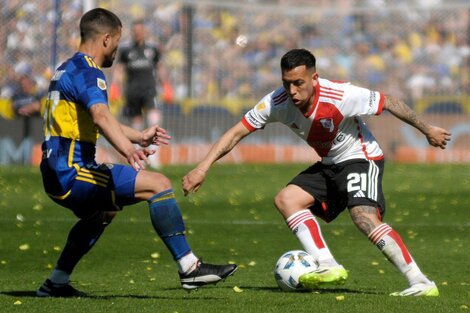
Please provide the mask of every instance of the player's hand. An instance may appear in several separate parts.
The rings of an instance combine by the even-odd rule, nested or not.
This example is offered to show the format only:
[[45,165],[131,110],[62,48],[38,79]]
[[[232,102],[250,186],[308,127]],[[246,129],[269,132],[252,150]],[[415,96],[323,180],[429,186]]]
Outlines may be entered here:
[[18,109],[18,114],[22,116],[26,116],[28,117],[40,112],[41,108],[41,105],[39,101],[37,101],[23,106]]
[[149,156],[155,153],[155,150],[145,148],[143,149],[137,149],[130,153],[127,157],[127,159],[130,165],[137,171],[139,171],[145,169],[145,164],[150,164],[148,157]]
[[200,187],[204,181],[207,175],[207,171],[205,171],[201,169],[196,167],[188,173],[182,178],[182,184],[184,195],[185,196],[186,196],[191,192],[197,192]]
[[153,144],[158,146],[163,145],[168,145],[169,141],[171,137],[164,128],[161,127],[157,125],[154,125],[142,131],[142,138],[140,144],[143,147],[148,147],[148,146]]
[[435,147],[440,147],[441,149],[445,149],[447,144],[447,142],[451,140],[451,133],[444,129],[439,127],[434,126],[430,126],[426,134],[426,138],[427,138],[429,144]]

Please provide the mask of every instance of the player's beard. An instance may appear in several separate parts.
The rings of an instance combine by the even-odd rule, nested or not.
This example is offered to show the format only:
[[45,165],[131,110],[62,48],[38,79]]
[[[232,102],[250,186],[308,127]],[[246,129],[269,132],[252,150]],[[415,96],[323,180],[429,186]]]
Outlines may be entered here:
[[114,59],[114,54],[113,56],[105,57],[105,58],[102,65],[103,68],[107,68],[112,66]]
[[104,68],[106,68],[111,67],[114,61],[117,50],[117,49],[113,51],[113,53],[109,56],[105,56],[102,66]]
[[103,63],[102,67],[104,68],[108,68],[112,66],[114,59],[110,58],[111,59],[106,58]]

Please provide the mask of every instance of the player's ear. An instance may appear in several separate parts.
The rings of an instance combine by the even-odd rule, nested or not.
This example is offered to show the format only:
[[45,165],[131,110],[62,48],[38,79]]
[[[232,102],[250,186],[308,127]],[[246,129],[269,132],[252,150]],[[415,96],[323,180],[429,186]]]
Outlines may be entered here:
[[316,86],[316,84],[318,80],[319,75],[318,74],[315,70],[311,75],[311,79],[312,79],[313,86]]
[[105,33],[103,36],[103,44],[106,48],[108,46],[110,41],[111,37],[109,33]]
[[318,73],[315,71],[313,72],[311,77],[313,78],[311,79],[315,81],[318,80]]

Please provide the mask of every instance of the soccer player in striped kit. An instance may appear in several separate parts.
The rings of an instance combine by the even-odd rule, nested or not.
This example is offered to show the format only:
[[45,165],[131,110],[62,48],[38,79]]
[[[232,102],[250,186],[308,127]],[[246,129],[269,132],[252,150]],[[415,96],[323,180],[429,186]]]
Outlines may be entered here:
[[182,179],[184,194],[197,191],[205,179],[212,164],[232,150],[243,138],[273,122],[281,122],[309,144],[322,159],[296,176],[275,196],[275,206],[285,219],[288,226],[298,238],[306,251],[316,259],[318,267],[315,271],[302,275],[299,280],[303,286],[314,289],[326,284],[343,284],[348,276],[347,270],[335,260],[323,238],[316,216],[329,223],[347,208],[354,223],[400,272],[406,277],[409,287],[402,291],[392,293],[393,296],[439,296],[438,287],[424,275],[410,254],[398,233],[389,225],[381,221],[386,209],[382,187],[382,180],[384,169],[384,155],[378,143],[361,118],[362,115],[380,115],[385,109],[401,120],[416,128],[425,135],[430,145],[444,149],[451,136],[447,130],[430,125],[423,121],[402,101],[386,95],[347,83],[342,83],[320,78],[315,68],[315,57],[306,49],[292,49],[281,58],[282,81],[283,86],[268,94],[235,125],[216,142],[202,161]]

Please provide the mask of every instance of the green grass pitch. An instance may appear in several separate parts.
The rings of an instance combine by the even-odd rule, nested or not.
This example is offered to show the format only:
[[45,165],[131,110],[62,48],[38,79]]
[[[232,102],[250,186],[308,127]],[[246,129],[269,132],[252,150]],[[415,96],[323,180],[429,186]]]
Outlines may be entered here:
[[399,232],[419,266],[439,287],[441,296],[437,298],[394,298],[387,294],[406,288],[406,281],[353,225],[347,212],[330,224],[321,223],[324,236],[335,257],[349,270],[349,278],[344,286],[311,292],[284,293],[277,288],[272,272],[277,259],[283,252],[301,247],[273,206],[273,197],[286,183],[307,165],[218,165],[213,168],[207,180],[198,193],[185,198],[182,194],[180,180],[190,167],[166,167],[161,170],[172,179],[187,227],[188,239],[195,253],[209,263],[234,262],[240,265],[239,270],[225,282],[189,293],[180,288],[176,267],[164,246],[152,230],[146,203],[126,207],[108,228],[93,250],[83,259],[72,276],[74,286],[88,293],[91,297],[72,299],[46,299],[34,297],[35,290],[49,274],[65,241],[67,232],[75,221],[74,216],[48,199],[43,190],[38,168],[0,167],[0,312],[7,312],[226,312],[470,312],[470,165],[400,165],[387,163],[383,186],[387,202],[386,221]]

